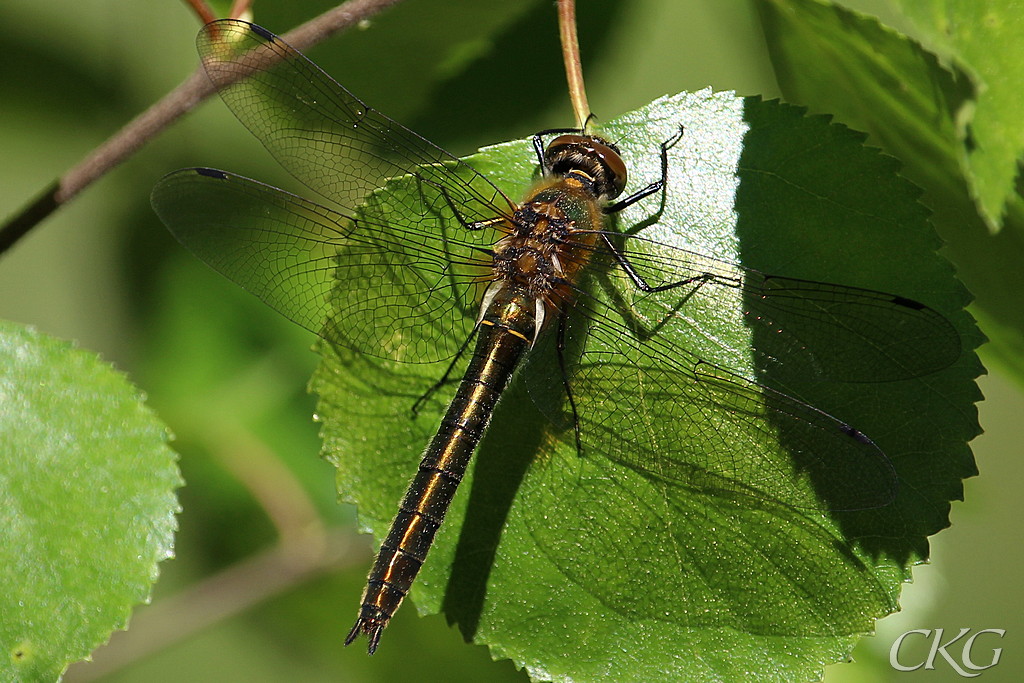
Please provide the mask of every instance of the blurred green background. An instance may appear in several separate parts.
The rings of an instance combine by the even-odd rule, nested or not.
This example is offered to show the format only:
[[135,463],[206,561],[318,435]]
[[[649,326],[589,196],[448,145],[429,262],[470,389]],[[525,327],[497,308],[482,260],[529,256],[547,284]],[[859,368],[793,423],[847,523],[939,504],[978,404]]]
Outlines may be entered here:
[[[525,680],[508,662],[492,663],[485,648],[465,645],[441,617],[420,618],[409,607],[398,613],[378,654],[368,659],[362,647],[342,648],[370,562],[370,542],[353,534],[354,510],[335,504],[333,469],[317,457],[319,442],[305,383],[318,359],[308,350],[313,339],[204,266],[176,244],[149,209],[148,192],[163,173],[190,165],[221,167],[294,189],[255,139],[214,99],[199,107],[27,237],[0,261],[0,315],[94,349],[131,376],[175,433],[185,479],[176,558],[164,564],[152,606],[137,609],[133,629],[96,655],[96,663],[73,666],[67,679],[120,681]],[[0,215],[9,216],[115,130],[184,79],[197,64],[193,41],[200,22],[177,0],[128,4],[105,0],[5,0],[0,9],[6,47],[0,66]],[[315,61],[369,103],[458,155],[547,127],[570,125],[552,3],[545,1],[409,0],[357,30],[341,34],[307,52]],[[1003,662],[986,673],[986,681],[1017,680],[1024,671],[1024,594],[1016,569],[1024,558],[1017,536],[1022,502],[1015,488],[1024,468],[1017,457],[1024,396],[996,373],[983,379],[982,435],[973,443],[982,477],[966,482],[967,502],[953,504],[953,527],[933,538],[932,566],[918,569],[903,598],[904,611],[880,623],[878,636],[862,641],[853,666],[831,666],[827,680],[961,679],[940,661],[936,671],[898,674],[888,667],[888,649],[896,635],[913,628],[1005,628]],[[580,0],[580,33],[591,107],[605,120],[667,94],[706,87],[776,98],[778,91],[755,13],[747,0]],[[255,21],[280,34],[332,5],[328,2],[257,3]],[[331,551],[308,562],[309,538],[326,540]],[[850,7],[885,14],[883,0],[846,3]]]

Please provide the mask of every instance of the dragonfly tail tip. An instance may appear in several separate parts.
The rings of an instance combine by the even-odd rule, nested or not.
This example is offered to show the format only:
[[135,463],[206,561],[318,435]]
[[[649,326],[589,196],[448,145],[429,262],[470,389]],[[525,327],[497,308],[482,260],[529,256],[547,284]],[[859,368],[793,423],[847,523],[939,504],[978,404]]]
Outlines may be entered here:
[[377,649],[386,621],[382,621],[377,619],[368,618],[361,615],[345,638],[344,645],[348,646],[358,638],[360,634],[365,633],[368,638],[368,642],[367,651],[369,655],[373,655]]

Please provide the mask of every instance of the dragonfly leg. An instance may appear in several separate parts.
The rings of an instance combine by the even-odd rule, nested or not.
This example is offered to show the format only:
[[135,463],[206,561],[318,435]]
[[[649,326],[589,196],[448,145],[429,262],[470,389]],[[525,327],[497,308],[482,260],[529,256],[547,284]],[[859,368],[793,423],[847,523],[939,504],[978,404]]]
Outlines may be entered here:
[[584,130],[577,128],[553,128],[543,130],[536,133],[532,136],[533,147],[537,156],[538,164],[545,174],[551,169],[546,168],[545,159],[545,146],[542,138],[547,135],[576,133],[585,134]]
[[428,179],[420,177],[420,181],[430,186],[440,194],[448,205],[456,219],[462,227],[468,230],[478,230],[498,224],[507,220],[507,216],[499,215],[486,220],[476,221],[469,220],[462,214],[457,205],[448,192],[446,187]]
[[601,237],[607,248],[613,256],[617,263],[630,278],[638,289],[646,293],[660,292],[696,283],[697,287],[715,278],[711,273],[702,273],[684,278],[678,281],[660,285],[651,285],[642,277],[629,260],[614,244],[608,234],[601,232]]
[[467,336],[449,365],[441,377],[419,397],[413,405],[411,410],[413,417],[417,416],[424,403],[438,390],[444,386],[452,382],[458,380],[451,377],[453,371],[459,361],[463,356],[473,338],[476,336],[477,326]]
[[545,167],[543,139],[539,132],[532,137],[532,141],[536,156],[537,156],[538,164],[541,169]]
[[681,124],[677,133],[661,144],[661,178],[654,182],[621,200],[604,208],[604,213],[609,214],[618,212],[653,194],[663,190],[667,182],[668,170],[668,151],[683,138],[685,129]]

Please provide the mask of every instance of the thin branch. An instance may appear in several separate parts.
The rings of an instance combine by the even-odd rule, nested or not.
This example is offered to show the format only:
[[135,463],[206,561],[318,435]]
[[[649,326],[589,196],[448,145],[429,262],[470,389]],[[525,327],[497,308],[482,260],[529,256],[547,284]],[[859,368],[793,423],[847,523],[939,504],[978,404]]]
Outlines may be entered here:
[[40,222],[50,215],[59,205],[54,195],[59,191],[59,181],[55,181],[50,185],[16,215],[11,218],[0,230],[0,254],[2,254]]
[[576,28],[575,0],[558,0],[558,17],[561,42],[570,98],[576,119],[578,128],[585,129],[591,114],[586,95]]
[[54,195],[55,209],[68,202],[80,192],[130,156],[156,135],[213,93],[215,89],[202,70],[197,70],[180,85],[158,102],[131,121],[92,152],[76,166],[71,169],[60,179],[58,188]]
[[[165,128],[212,94],[214,90],[201,67],[178,87],[130,122],[68,171],[42,195],[7,221],[0,230],[0,255],[31,229],[90,185],[130,156]],[[297,49],[303,50],[398,3],[403,0],[351,0],[340,6],[328,11],[283,35],[283,39]]]
[[186,4],[192,9],[200,20],[203,25],[213,21],[217,18],[212,9],[204,0],[185,0]]

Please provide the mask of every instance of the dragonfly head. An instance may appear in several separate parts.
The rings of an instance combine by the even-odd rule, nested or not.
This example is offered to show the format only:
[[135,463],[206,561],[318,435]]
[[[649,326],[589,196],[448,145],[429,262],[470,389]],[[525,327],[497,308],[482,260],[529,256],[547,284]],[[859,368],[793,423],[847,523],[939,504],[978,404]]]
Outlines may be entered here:
[[580,134],[567,134],[556,137],[548,144],[544,156],[545,172],[556,177],[566,177],[573,173],[584,175],[592,182],[596,196],[609,200],[613,199],[621,194],[625,187],[627,179],[627,171],[618,149],[611,143],[597,136]]

